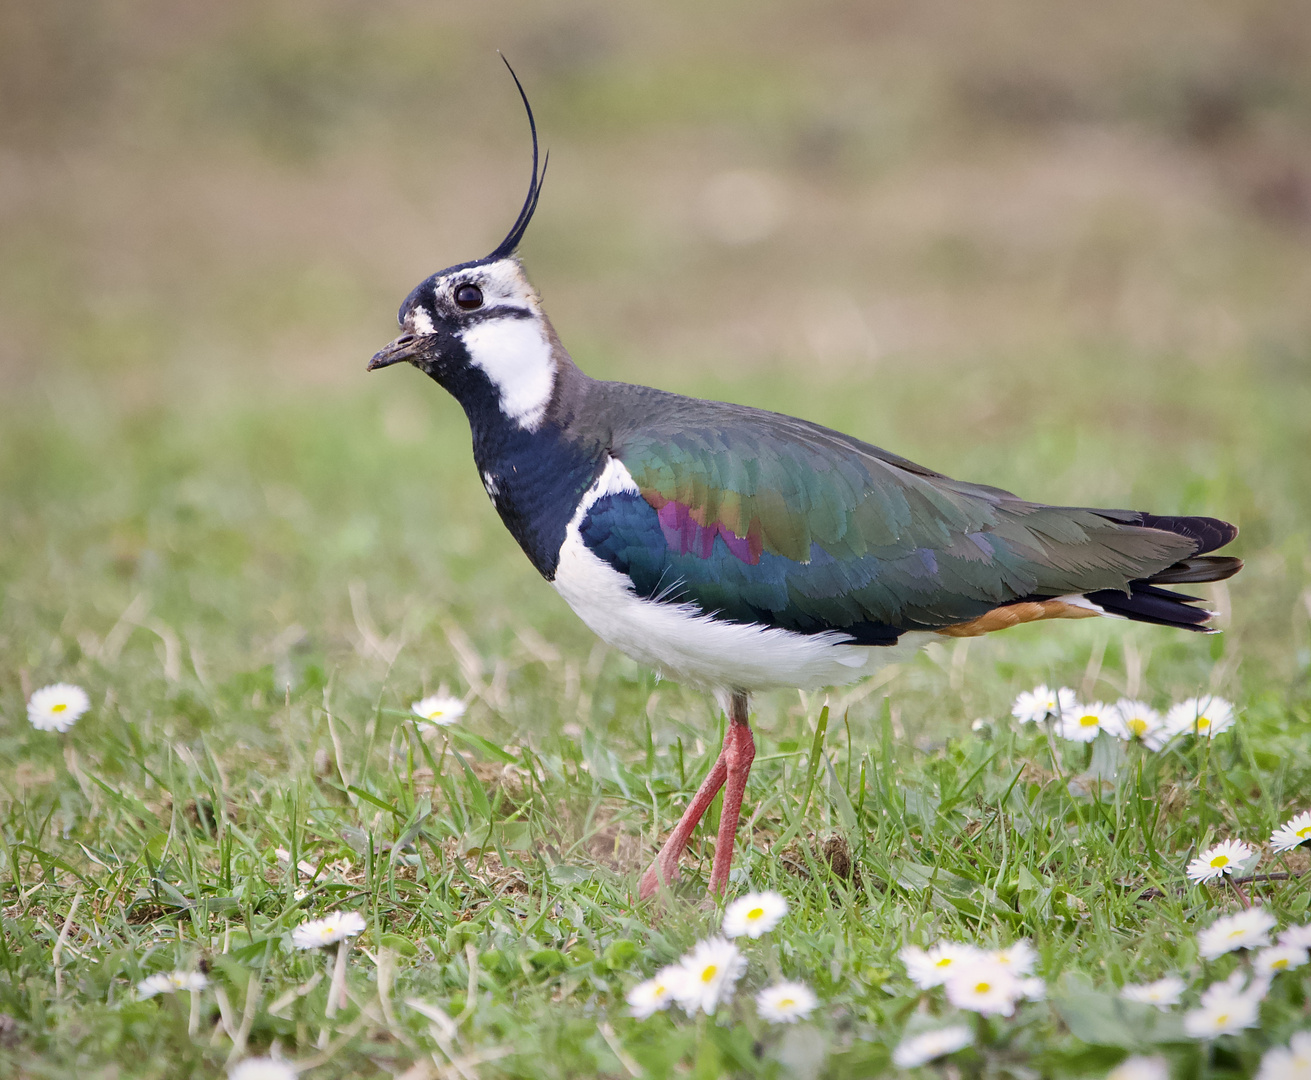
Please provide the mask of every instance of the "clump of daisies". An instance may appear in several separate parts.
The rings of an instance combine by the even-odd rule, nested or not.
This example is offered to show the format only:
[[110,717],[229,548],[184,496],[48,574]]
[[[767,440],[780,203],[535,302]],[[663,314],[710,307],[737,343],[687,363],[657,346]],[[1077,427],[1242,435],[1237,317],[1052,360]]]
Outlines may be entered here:
[[90,700],[85,690],[75,684],[59,683],[43,687],[33,692],[27,704],[27,715],[32,726],[37,729],[62,733],[67,731],[90,709]]
[[1186,876],[1195,883],[1207,882],[1228,875],[1232,875],[1250,861],[1257,853],[1251,846],[1240,840],[1226,840],[1209,847],[1188,863],[1186,870]]
[[419,719],[420,725],[445,727],[455,724],[465,714],[467,706],[463,700],[444,693],[432,694],[412,703],[411,710]]
[[1054,732],[1067,740],[1092,743],[1102,731],[1121,740],[1137,743],[1156,753],[1175,737],[1190,734],[1203,738],[1211,738],[1233,726],[1236,714],[1231,702],[1214,695],[1190,698],[1171,707],[1165,716],[1142,700],[1123,698],[1112,704],[1098,701],[1083,704],[1071,688],[1054,689],[1041,685],[1017,695],[1010,714],[1021,724],[1054,720]]
[[346,1002],[346,991],[345,980],[347,955],[351,938],[361,933],[367,927],[364,918],[356,912],[336,912],[318,920],[307,921],[296,927],[292,935],[292,943],[298,949],[305,950],[323,948],[336,944],[337,951],[325,1014],[330,1019]]
[[[699,942],[676,963],[661,968],[653,977],[635,985],[625,995],[631,1015],[642,1020],[675,1004],[691,1017],[701,1011],[712,1016],[720,1005],[729,1002],[747,968],[747,959],[732,939],[746,937],[757,939],[777,926],[789,911],[786,900],[777,892],[750,893],[727,905],[721,928],[722,934]],[[754,997],[758,1016],[771,1023],[794,1023],[809,1016],[819,1003],[810,987],[798,981],[780,980],[760,990]]]
[[632,1015],[642,1019],[675,1003],[691,1017],[701,1011],[712,1016],[719,1005],[731,1000],[738,981],[746,971],[747,962],[739,949],[725,938],[716,936],[697,943],[678,963],[664,967],[652,978],[633,987],[626,996]]
[[1004,949],[985,951],[968,944],[940,941],[926,950],[911,946],[904,947],[899,955],[912,981],[922,989],[942,987],[949,1002],[959,1008],[985,1015],[1011,1016],[1020,1001],[1041,999],[1046,994],[1044,981],[1032,975],[1037,956],[1027,941],[1020,941]]

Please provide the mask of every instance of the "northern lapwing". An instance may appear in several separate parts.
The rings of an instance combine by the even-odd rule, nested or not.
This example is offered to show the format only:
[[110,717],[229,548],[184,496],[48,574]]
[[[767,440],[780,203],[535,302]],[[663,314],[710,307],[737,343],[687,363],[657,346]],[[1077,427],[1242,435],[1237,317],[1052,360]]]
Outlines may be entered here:
[[673,878],[692,831],[721,787],[725,792],[709,887],[714,894],[727,883],[743,793],[755,751],[747,711],[751,692],[777,688],[816,689],[854,681],[936,639],[979,635],[1031,621],[1105,616],[1205,632],[1212,613],[1163,585],[1220,581],[1241,569],[1240,559],[1207,554],[1232,541],[1238,529],[1218,519],[1039,504],[994,487],[957,481],[853,437],[792,416],[589,377],[576,367],[548,319],[515,253],[537,206],[543,180],[533,111],[516,76],[533,137],[533,171],[527,197],[511,231],[488,256],[439,271],[418,284],[399,309],[400,335],[371,359],[369,371],[407,360],[455,396],[470,421],[475,464],[497,513],[539,572],[601,639],[666,676],[712,690],[730,718],[720,756],[639,884],[643,898]]

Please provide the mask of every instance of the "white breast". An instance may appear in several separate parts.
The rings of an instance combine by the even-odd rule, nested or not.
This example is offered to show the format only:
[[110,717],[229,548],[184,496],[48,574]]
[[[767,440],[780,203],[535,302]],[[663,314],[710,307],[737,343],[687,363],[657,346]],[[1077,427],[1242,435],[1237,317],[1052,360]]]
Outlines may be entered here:
[[612,458],[601,476],[584,497],[568,527],[553,584],[572,609],[604,641],[675,680],[710,688],[749,691],[782,688],[814,689],[848,683],[867,676],[884,665],[903,660],[932,634],[908,634],[896,647],[853,646],[842,633],[803,635],[775,628],[762,628],[726,622],[703,615],[693,605],[657,603],[636,597],[628,579],[586,548],[578,529],[594,502],[605,494],[638,490],[624,465]]

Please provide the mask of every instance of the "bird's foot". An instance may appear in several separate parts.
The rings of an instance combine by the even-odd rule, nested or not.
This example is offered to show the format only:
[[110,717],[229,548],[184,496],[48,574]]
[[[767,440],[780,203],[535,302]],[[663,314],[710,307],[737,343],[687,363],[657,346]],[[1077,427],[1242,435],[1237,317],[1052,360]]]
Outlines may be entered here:
[[663,885],[669,885],[679,880],[680,873],[676,858],[667,864],[661,856],[657,857],[641,877],[639,884],[639,899],[644,900],[648,899],[657,893]]

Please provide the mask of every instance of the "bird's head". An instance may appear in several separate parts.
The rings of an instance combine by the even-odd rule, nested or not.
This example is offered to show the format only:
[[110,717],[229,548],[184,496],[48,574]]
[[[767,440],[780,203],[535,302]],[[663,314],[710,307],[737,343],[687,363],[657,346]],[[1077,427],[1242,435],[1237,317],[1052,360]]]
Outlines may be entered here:
[[556,373],[555,336],[515,253],[537,206],[545,170],[538,171],[538,144],[534,118],[524,90],[511,69],[529,118],[533,144],[533,170],[528,195],[510,232],[489,256],[440,270],[420,283],[403,302],[397,315],[401,334],[371,358],[368,371],[405,361],[421,369],[467,404],[470,397],[494,393],[501,412],[525,428],[536,428],[550,399]]

